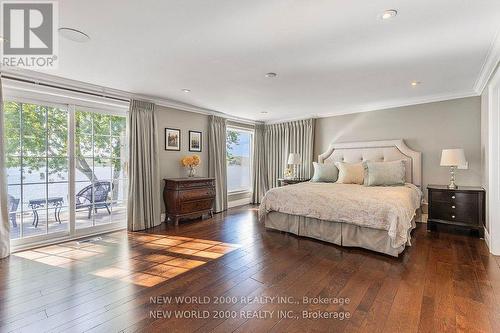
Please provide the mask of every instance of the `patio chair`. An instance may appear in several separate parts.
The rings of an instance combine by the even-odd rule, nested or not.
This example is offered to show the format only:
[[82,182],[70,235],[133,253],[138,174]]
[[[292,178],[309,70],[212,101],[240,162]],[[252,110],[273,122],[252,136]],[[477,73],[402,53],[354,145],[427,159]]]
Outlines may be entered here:
[[[77,193],[76,198],[76,209],[83,208],[88,208],[88,219],[91,219],[92,207],[93,207],[96,214],[98,209],[106,208],[108,214],[112,214],[109,208],[109,204],[107,201],[109,193],[112,188],[111,183],[107,181],[102,181],[94,183],[93,185],[87,186]],[[92,205],[92,197],[93,201],[94,205]]]
[[9,217],[12,223],[13,227],[17,227],[16,213],[20,200],[21,199],[17,199],[10,195],[8,195],[8,205]]

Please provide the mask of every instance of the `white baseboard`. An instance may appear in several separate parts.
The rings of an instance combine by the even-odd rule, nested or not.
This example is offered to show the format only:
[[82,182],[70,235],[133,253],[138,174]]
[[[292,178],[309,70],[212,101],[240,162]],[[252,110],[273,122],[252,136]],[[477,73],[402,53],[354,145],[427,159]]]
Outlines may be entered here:
[[491,253],[490,240],[490,235],[487,229],[485,227],[484,230],[484,239],[488,248],[490,251]]
[[245,205],[250,204],[252,199],[250,198],[242,198],[242,199],[230,201],[228,203],[228,208],[232,208]]

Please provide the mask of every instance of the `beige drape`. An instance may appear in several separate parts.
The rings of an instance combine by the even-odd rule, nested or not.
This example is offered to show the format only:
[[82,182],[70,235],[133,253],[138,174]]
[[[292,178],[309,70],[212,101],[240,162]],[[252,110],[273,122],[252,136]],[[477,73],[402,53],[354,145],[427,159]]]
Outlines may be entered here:
[[209,144],[208,159],[209,177],[215,177],[216,191],[215,206],[214,208],[215,212],[220,212],[226,210],[228,205],[227,190],[227,176],[226,153],[226,119],[212,115],[209,118],[209,123],[208,142]]
[[296,121],[266,125],[264,133],[265,143],[264,141],[267,170],[267,176],[269,188],[278,187],[278,179],[283,177],[284,170],[288,166],[287,161],[289,153],[299,153],[301,156],[301,164],[297,169],[299,178],[311,178],[312,171],[315,119],[308,119]]
[[132,100],[130,105],[129,116],[129,178],[128,201],[128,229],[132,231],[142,230],[156,226],[161,223],[161,208],[160,204],[161,196],[159,172],[159,154],[157,132],[157,119],[155,111],[155,104],[142,101]]
[[2,87],[1,76],[0,78],[0,172],[0,241],[0,258],[7,257],[10,253],[10,230],[8,206],[6,174],[4,137],[4,119],[3,102]]
[[266,157],[265,134],[265,124],[256,124],[254,130],[254,143],[253,166],[253,170],[252,203],[256,204],[260,203],[261,199],[269,188],[268,182],[267,161]]

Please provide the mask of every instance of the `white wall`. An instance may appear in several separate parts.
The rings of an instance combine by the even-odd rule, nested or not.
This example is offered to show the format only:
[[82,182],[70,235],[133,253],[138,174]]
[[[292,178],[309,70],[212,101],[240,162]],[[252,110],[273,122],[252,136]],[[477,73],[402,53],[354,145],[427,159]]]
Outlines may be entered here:
[[402,138],[414,150],[422,152],[423,166],[423,189],[429,184],[447,184],[449,180],[449,168],[439,167],[441,149],[457,147],[465,149],[466,156],[469,162],[469,170],[457,170],[457,185],[481,185],[481,157],[480,142],[481,138],[480,107],[480,97],[474,97],[466,98],[367,112],[318,119],[316,123],[315,140],[315,156],[325,151],[331,142],[343,142],[398,139]]

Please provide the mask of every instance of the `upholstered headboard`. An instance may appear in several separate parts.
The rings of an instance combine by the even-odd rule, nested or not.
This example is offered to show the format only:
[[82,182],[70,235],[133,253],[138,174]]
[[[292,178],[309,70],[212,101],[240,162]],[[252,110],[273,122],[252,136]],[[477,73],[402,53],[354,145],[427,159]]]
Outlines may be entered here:
[[318,156],[318,163],[333,163],[339,161],[343,161],[349,163],[356,163],[368,160],[371,161],[387,161],[404,160],[406,168],[406,181],[422,187],[422,168],[421,153],[413,150],[408,147],[402,139],[398,140],[390,140],[362,142],[340,143],[332,143],[326,152]]

